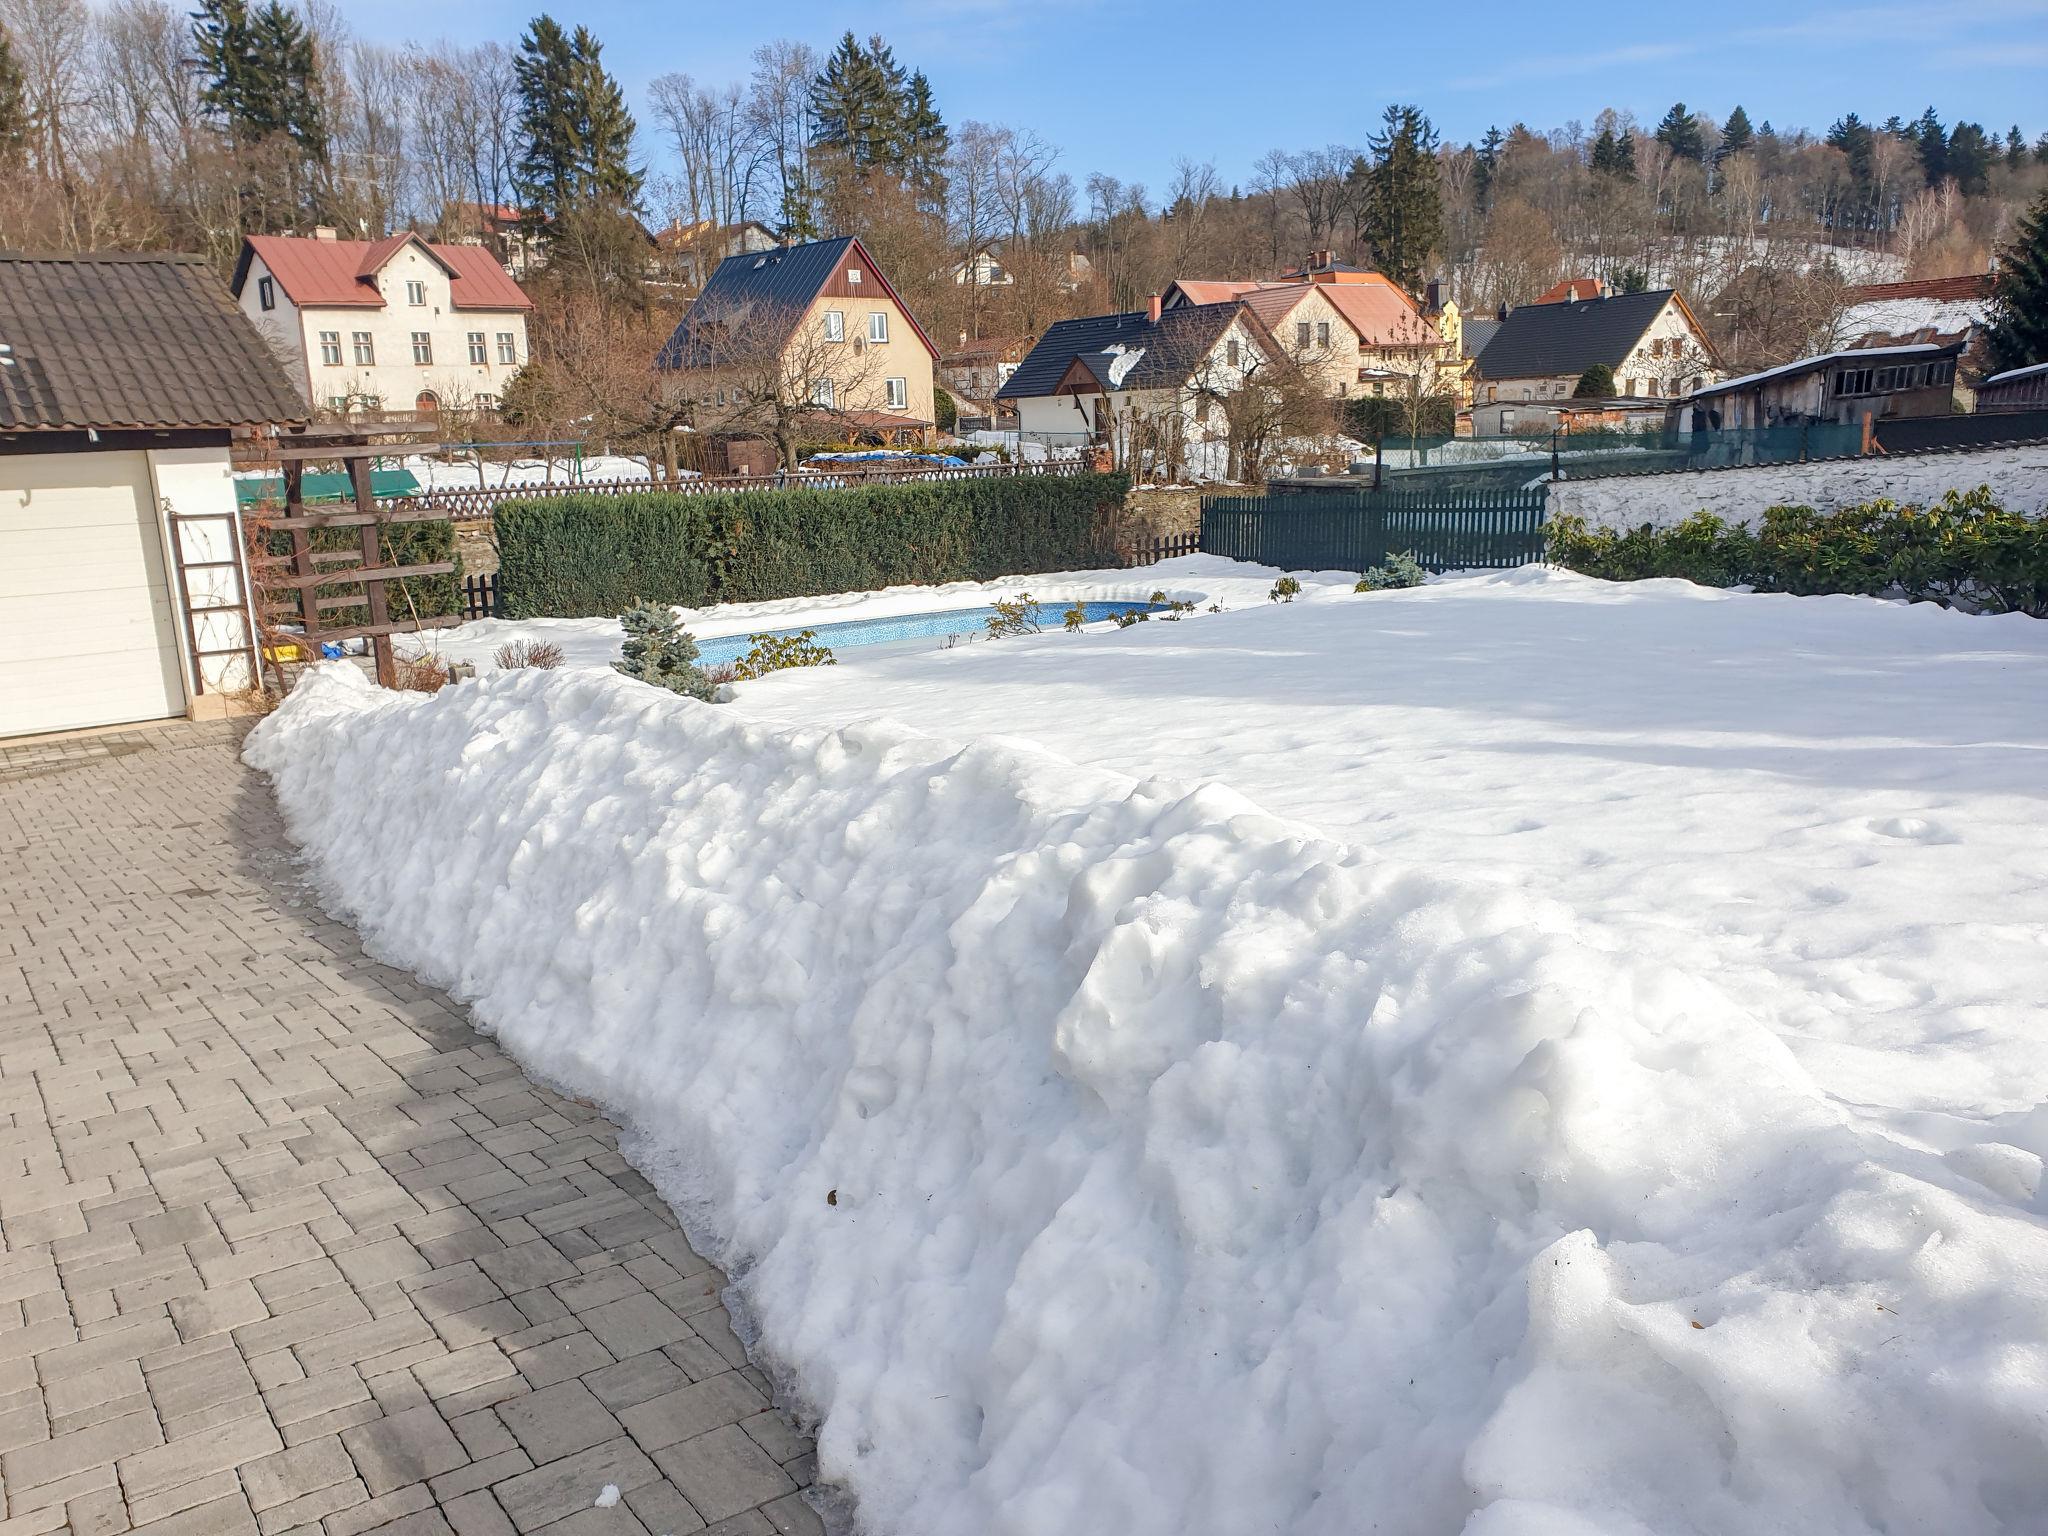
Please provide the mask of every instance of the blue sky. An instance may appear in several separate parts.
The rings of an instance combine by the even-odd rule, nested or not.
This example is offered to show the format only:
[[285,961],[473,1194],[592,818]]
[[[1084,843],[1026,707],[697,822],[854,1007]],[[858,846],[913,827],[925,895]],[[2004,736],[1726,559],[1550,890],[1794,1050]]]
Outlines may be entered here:
[[[1739,101],[1755,121],[1822,131],[1842,111],[1913,116],[1931,102],[1945,120],[1975,119],[1999,134],[2016,121],[2032,141],[2048,128],[2048,0],[1935,0],[1833,4],[1738,0],[1683,6],[1653,0],[1630,7],[1521,3],[1343,4],[1304,8],[1191,0],[1169,6],[1110,0],[878,0],[859,9],[791,0],[775,6],[650,4],[640,0],[585,0],[554,15],[593,28],[644,121],[645,82],[672,69],[712,83],[744,77],[752,48],[774,37],[799,38],[824,51],[858,13],[860,32],[880,30],[906,65],[925,69],[948,122],[978,119],[1032,129],[1063,148],[1062,166],[1079,182],[1095,169],[1159,188],[1179,154],[1214,161],[1226,184],[1249,180],[1252,163],[1267,149],[1361,143],[1389,101],[1417,101],[1449,141],[1473,140],[1491,123],[1553,127],[1613,105],[1653,122],[1676,99],[1719,118]],[[421,8],[398,0],[352,0],[343,8],[361,35],[381,41],[515,39],[538,6],[489,0],[437,11],[431,34],[420,27]]]

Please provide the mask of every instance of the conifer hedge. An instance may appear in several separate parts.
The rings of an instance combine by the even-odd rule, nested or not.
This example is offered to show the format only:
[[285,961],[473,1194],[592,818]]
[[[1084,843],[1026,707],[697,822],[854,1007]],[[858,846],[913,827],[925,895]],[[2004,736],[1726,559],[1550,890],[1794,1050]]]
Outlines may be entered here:
[[691,495],[660,491],[581,494],[500,502],[494,514],[501,612],[506,618],[612,616],[642,601],[697,606],[1095,567],[1109,558],[1112,522],[1130,487],[1125,474],[1091,474],[1069,477],[1031,475],[869,485],[837,489],[797,487]]

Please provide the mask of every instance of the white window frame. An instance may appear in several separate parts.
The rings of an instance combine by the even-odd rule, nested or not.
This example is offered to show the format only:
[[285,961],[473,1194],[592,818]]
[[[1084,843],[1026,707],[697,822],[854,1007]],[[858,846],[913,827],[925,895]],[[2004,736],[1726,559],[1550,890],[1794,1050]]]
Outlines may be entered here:
[[907,377],[890,377],[885,380],[886,399],[888,408],[895,410],[908,410],[907,393]]
[[415,366],[432,366],[433,361],[431,332],[423,331],[410,332],[411,338],[412,358]]
[[489,356],[486,333],[482,331],[472,331],[467,333],[468,358],[472,365],[487,366]]
[[871,344],[887,344],[889,337],[888,314],[884,311],[872,311],[868,317],[868,339]]
[[822,315],[823,339],[829,343],[840,343],[845,341],[845,316],[843,311],[835,310],[825,310]]
[[855,267],[847,269],[847,281],[850,286],[861,286],[863,279],[862,269]]
[[406,296],[408,305],[412,307],[425,307],[427,303],[426,286],[423,280],[406,280]]
[[341,333],[337,330],[323,330],[318,333],[320,354],[323,366],[338,367],[342,365],[343,359],[341,340]]
[[829,376],[812,381],[812,404],[828,410],[836,409],[836,392],[834,382]]
[[497,335],[497,360],[500,365],[512,366],[517,364],[517,356],[516,333],[511,331],[499,331]]
[[355,365],[362,367],[375,366],[375,353],[373,332],[368,331],[355,331],[351,333],[352,354]]

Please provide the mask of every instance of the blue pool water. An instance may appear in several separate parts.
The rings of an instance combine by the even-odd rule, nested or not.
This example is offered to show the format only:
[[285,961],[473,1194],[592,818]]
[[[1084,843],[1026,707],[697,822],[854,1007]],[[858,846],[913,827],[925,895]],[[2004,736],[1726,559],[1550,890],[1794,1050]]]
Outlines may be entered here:
[[[997,612],[992,605],[972,608],[847,621],[756,632],[782,636],[798,634],[805,627],[813,629],[817,642],[833,650],[915,639],[941,639],[949,636],[985,634],[987,620]],[[751,638],[745,634],[698,639],[701,664],[715,666],[738,659],[753,647]],[[1085,601],[1080,604],[1089,623],[1133,611],[1160,611],[1163,605],[1138,601]],[[1050,599],[1040,604],[1039,620],[1044,630],[1060,630],[1069,602]]]

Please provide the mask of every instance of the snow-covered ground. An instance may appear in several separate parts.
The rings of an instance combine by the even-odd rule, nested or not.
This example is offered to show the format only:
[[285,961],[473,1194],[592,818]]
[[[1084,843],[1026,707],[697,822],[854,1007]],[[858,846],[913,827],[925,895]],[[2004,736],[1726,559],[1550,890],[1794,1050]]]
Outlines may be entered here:
[[1290,606],[1263,600],[1271,574],[1200,560],[1121,574],[1176,591],[1238,580],[1259,597],[1177,623],[862,657],[744,685],[734,706],[699,706],[592,669],[503,675],[428,696],[379,694],[348,668],[323,668],[250,738],[327,893],[380,954],[456,991],[521,1057],[620,1114],[642,1162],[732,1273],[765,1357],[821,1412],[820,1460],[878,1532],[1423,1533],[1484,1536],[2033,1531],[2048,1500],[2048,1082],[2048,625],[1847,598],[1760,596],[1524,570],[1366,596],[1318,582]]

